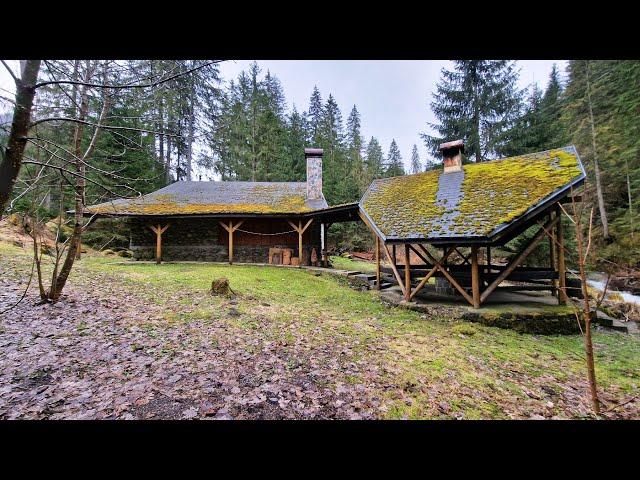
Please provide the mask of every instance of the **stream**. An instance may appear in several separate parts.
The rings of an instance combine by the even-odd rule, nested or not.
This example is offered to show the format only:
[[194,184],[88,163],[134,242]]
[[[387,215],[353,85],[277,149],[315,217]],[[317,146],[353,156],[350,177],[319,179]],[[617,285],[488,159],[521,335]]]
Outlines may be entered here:
[[[604,290],[606,282],[606,275],[599,273],[590,273],[586,283],[600,292]],[[631,293],[626,291],[618,291],[607,288],[607,298],[612,293],[619,294],[626,303],[640,305],[640,296]]]

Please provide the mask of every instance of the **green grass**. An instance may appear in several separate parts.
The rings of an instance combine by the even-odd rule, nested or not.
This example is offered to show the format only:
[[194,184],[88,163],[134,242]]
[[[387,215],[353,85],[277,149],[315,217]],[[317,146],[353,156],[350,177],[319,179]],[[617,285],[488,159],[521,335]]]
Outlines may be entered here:
[[[554,400],[554,407],[545,407],[548,401],[541,389],[548,387],[558,392],[579,391],[578,400],[588,409],[582,336],[536,336],[475,324],[469,324],[443,317],[426,317],[417,312],[384,306],[375,291],[363,292],[350,288],[345,280],[327,273],[319,276],[305,270],[256,266],[183,263],[157,265],[149,263],[127,262],[117,257],[85,255],[74,270],[69,282],[80,282],[98,274],[107,275],[125,288],[145,295],[152,302],[173,305],[165,320],[177,326],[223,317],[237,328],[252,329],[258,334],[291,343],[301,338],[320,347],[349,339],[354,347],[354,356],[377,365],[384,379],[384,389],[378,383],[379,396],[389,406],[385,415],[390,418],[525,418],[546,408],[548,415],[580,416],[576,405],[562,405]],[[640,342],[637,337],[618,333],[594,332],[597,378],[605,397],[621,401],[638,394],[640,387]],[[224,317],[220,307],[227,300],[208,297],[207,292],[213,278],[228,277],[232,289],[240,296],[236,307],[240,315],[233,318]],[[28,267],[28,253],[16,247],[0,243],[0,265],[4,256],[23,257]],[[353,265],[363,263],[333,257],[335,268],[362,269]],[[530,397],[526,392],[534,392],[538,399]],[[360,381],[349,376],[349,383]],[[217,341],[211,338],[211,344],[214,349]]]
[[345,270],[360,271],[364,273],[375,273],[376,269],[375,263],[355,260],[337,256],[331,256],[330,261],[334,268],[339,269]]

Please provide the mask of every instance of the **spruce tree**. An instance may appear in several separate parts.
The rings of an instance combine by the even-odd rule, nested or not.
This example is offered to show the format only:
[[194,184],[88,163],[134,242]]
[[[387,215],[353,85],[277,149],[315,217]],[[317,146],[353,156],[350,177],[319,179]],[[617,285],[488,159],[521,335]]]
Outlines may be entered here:
[[414,144],[413,147],[412,151],[411,164],[411,171],[413,175],[422,171],[422,167],[419,156],[417,145]]
[[440,123],[429,125],[437,131],[437,135],[421,134],[426,145],[434,155],[438,154],[439,143],[457,139],[464,139],[467,156],[478,162],[501,154],[506,140],[504,136],[519,116],[522,96],[517,87],[518,74],[515,68],[515,62],[503,60],[456,60],[452,71],[442,69],[442,76],[430,107]]
[[342,203],[348,200],[346,189],[346,183],[348,182],[347,173],[345,166],[344,135],[342,117],[339,107],[334,97],[330,94],[322,110],[322,115],[318,134],[320,145],[324,150],[323,167],[324,176],[323,181],[325,196],[330,204],[335,204]]
[[385,177],[391,177],[405,175],[404,167],[400,151],[394,138],[390,145],[390,146],[386,161]]
[[349,200],[354,201],[358,200],[366,187],[364,183],[363,140],[361,133],[361,118],[356,106],[354,105],[347,120],[345,137],[346,147],[346,165],[348,178],[346,183],[345,195]]
[[321,94],[317,87],[315,85],[310,99],[309,108],[306,116],[307,118],[308,137],[313,147],[317,147],[320,142],[320,134],[323,115],[323,110]]
[[365,158],[365,170],[366,180],[365,184],[369,185],[373,180],[384,177],[384,154],[381,145],[375,137],[371,137],[366,149]]

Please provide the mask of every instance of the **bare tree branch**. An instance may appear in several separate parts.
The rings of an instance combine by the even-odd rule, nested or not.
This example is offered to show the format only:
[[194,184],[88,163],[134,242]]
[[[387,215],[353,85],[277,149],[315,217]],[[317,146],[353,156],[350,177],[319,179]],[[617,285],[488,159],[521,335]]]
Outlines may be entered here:
[[61,84],[80,85],[92,88],[124,89],[137,88],[149,88],[157,86],[196,71],[206,67],[210,65],[222,62],[224,60],[214,60],[180,73],[176,74],[164,79],[144,84],[113,85],[97,84],[85,82],[69,80],[58,80],[41,82],[36,84],[35,88],[39,88],[46,85],[57,84]]

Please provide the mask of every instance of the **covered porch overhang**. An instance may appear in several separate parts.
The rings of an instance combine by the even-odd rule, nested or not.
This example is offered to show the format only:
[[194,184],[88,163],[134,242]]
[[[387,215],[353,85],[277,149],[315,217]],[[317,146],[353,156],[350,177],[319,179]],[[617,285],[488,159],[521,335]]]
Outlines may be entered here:
[[246,220],[252,218],[285,220],[298,235],[299,261],[302,265],[302,239],[305,232],[313,223],[320,224],[322,259],[323,266],[327,267],[328,261],[325,244],[327,230],[334,223],[353,221],[360,221],[358,202],[344,204],[305,212],[291,213],[234,213],[173,214],[169,213],[160,215],[137,214],[131,213],[93,213],[89,211],[83,212],[83,216],[91,218],[87,225],[99,218],[111,218],[115,217],[143,219],[147,225],[156,235],[156,263],[160,264],[162,260],[162,235],[171,225],[174,220],[188,218],[200,218],[215,221],[228,233],[228,250],[229,264],[233,264],[234,258],[233,254],[234,232],[239,229]]
[[[497,290],[517,291],[546,290],[556,297],[560,305],[567,302],[565,252],[561,204],[573,200],[555,198],[508,227],[499,230],[486,237],[428,238],[385,238],[361,208],[359,214],[364,223],[368,226],[376,240],[376,286],[380,290],[383,277],[399,286],[405,301],[415,301],[417,296],[433,278],[444,278],[456,293],[474,308],[478,308]],[[491,249],[505,244],[536,225],[537,230],[533,237],[504,266],[492,262]],[[549,240],[549,254],[547,266],[524,266],[525,260],[545,238]],[[398,247],[403,252],[404,262],[399,262],[397,258]],[[383,257],[389,266],[381,264]],[[506,281],[513,285],[502,285]]]

